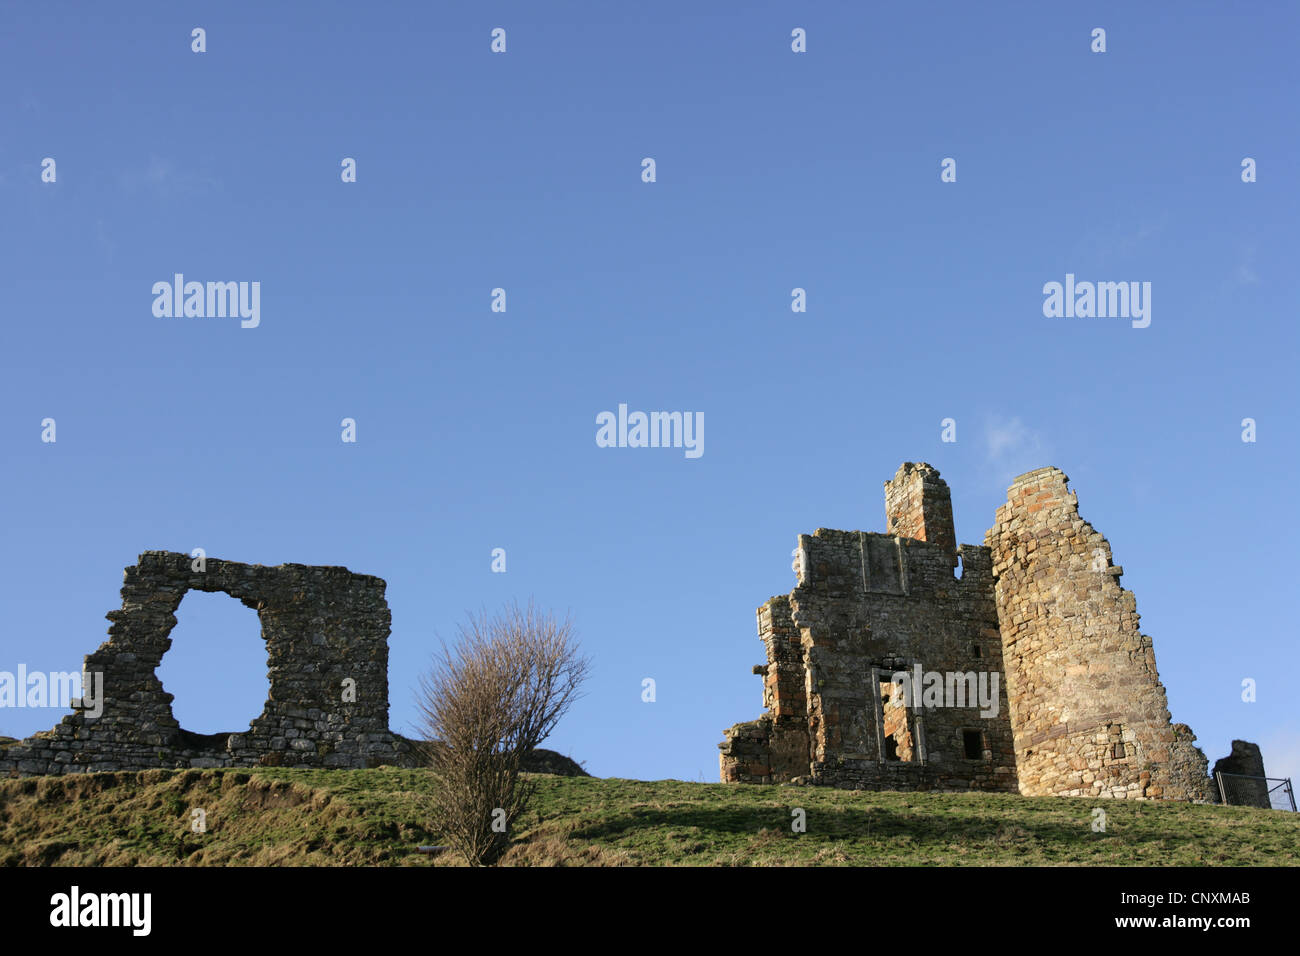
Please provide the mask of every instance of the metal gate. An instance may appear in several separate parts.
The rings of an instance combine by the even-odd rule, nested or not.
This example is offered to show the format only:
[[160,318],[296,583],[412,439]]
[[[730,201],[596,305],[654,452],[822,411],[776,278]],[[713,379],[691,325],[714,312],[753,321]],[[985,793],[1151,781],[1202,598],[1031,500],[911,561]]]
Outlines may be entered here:
[[1297,808],[1291,779],[1235,774],[1219,772],[1215,774],[1222,804],[1284,810],[1296,812]]

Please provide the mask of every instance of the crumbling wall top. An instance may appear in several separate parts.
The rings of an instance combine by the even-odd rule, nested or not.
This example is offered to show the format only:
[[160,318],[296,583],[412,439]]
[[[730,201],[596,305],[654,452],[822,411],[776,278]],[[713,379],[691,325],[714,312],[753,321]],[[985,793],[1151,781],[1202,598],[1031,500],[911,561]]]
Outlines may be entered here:
[[957,546],[950,491],[937,469],[927,463],[904,462],[890,481],[885,482],[886,533],[937,544],[955,555]]

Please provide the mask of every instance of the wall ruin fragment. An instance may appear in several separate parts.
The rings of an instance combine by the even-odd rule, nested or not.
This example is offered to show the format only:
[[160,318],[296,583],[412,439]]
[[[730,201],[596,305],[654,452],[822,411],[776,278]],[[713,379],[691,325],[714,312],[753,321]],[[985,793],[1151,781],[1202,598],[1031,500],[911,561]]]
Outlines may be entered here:
[[[407,761],[410,745],[388,730],[388,640],[391,619],[382,578],[354,573],[345,568],[291,564],[269,567],[206,558],[200,563],[181,553],[152,551],[141,554],[137,564],[125,569],[121,609],[108,612],[110,639],[85,658],[85,673],[103,673],[103,713],[93,718],[84,703],[51,731],[42,732],[0,751],[0,773],[23,775],[152,768],[253,766],[364,767]],[[170,646],[177,608],[189,590],[226,593],[257,612],[268,653],[269,694],[263,710],[244,731],[200,736],[183,730],[172,714],[171,698],[154,672]]]
[[[823,529],[798,538],[798,586],[787,596],[773,598],[758,611],[759,630],[769,654],[764,668],[767,715],[728,730],[720,758],[723,781],[760,783],[799,780],[870,789],[1016,790],[1015,763],[1005,690],[996,688],[996,714],[984,717],[978,704],[930,709],[902,700],[892,678],[898,671],[956,673],[1001,671],[1001,652],[989,549],[971,545],[956,546],[948,487],[930,465],[905,463],[886,487],[886,523],[925,538]],[[979,742],[968,754],[968,734]],[[963,574],[954,574],[960,556]]]
[[1057,468],[1042,468],[1016,478],[985,539],[992,552],[1021,792],[1029,796],[1046,794],[1101,797],[1140,797],[1209,801],[1207,762],[1188,726],[1172,724],[1164,687],[1159,681],[1152,640],[1139,632],[1135,596],[1118,583],[1124,569],[1113,564],[1109,542],[1078,514],[1077,495],[1067,488],[1067,476]]

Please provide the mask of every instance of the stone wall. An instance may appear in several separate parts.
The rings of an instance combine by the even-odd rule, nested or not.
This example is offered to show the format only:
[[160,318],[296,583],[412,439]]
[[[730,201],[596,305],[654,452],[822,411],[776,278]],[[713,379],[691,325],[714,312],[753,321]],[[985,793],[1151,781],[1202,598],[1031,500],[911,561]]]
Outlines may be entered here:
[[[982,547],[956,546],[949,489],[932,465],[906,462],[885,486],[887,534],[822,530],[798,538],[795,590],[760,607],[758,621],[768,660],[754,670],[764,676],[764,716],[728,729],[719,755],[722,780],[730,782],[810,782],[875,789],[989,789],[1043,795],[1207,801],[1215,799],[1205,760],[1187,724],[1172,724],[1150,637],[1140,634],[1134,596],[1120,586],[1108,541],[1080,517],[1065,475],[1056,468],[1039,469],[1016,478]],[[990,719],[976,708],[903,701],[892,673],[919,666],[926,672],[999,674],[999,713]]]
[[1216,761],[1212,776],[1216,783],[1215,799],[1220,797],[1217,786],[1220,774],[1228,775],[1221,780],[1228,804],[1264,808],[1271,808],[1268,782],[1260,749],[1256,744],[1241,740],[1233,740],[1230,755]]
[[[103,673],[103,712],[95,719],[83,704],[53,729],[6,748],[0,758],[0,773],[34,774],[174,767],[276,766],[361,767],[408,762],[409,745],[388,729],[387,641],[391,621],[383,579],[342,568],[288,564],[272,567],[206,559],[200,572],[185,554],[155,551],[141,553],[138,564],[125,570],[121,609],[108,612],[110,639],[85,658],[85,671]],[[171,699],[154,672],[170,645],[176,611],[188,590],[226,593],[258,612],[268,652],[269,696],[262,713],[242,732],[202,736],[183,731],[172,714]]]
[[[928,707],[916,699],[907,707],[892,679],[896,671],[988,674],[1002,669],[990,553],[984,548],[964,544],[959,550],[965,570],[956,578],[949,489],[932,467],[906,464],[885,488],[889,524],[927,534],[937,540],[824,529],[798,538],[798,586],[786,597],[773,598],[759,610],[759,632],[767,652],[767,663],[754,670],[764,675],[765,716],[729,729],[719,755],[722,780],[736,782],[808,781],[845,787],[884,789],[1016,790],[1014,752],[1005,693],[999,681],[996,716],[982,716],[978,705]],[[978,741],[977,756],[966,756],[967,733]]]
[[1077,496],[1067,488],[1067,476],[1057,468],[1042,468],[1016,478],[985,539],[992,555],[1021,792],[1026,794],[1209,800],[1207,763],[1187,725],[1172,726],[1164,687],[1159,681],[1151,639],[1139,632],[1135,596],[1119,585],[1122,568],[1114,566],[1109,542],[1078,514]]
[[955,554],[957,547],[950,492],[936,469],[925,463],[904,462],[893,479],[885,484],[886,516],[886,530],[888,534],[934,543]]

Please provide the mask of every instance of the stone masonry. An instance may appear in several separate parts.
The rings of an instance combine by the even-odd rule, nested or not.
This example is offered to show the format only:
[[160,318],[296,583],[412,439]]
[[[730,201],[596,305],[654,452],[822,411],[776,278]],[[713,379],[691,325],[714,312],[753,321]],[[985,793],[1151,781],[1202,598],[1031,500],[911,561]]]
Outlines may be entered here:
[[[54,728],[0,750],[0,774],[18,775],[150,768],[262,766],[365,767],[408,761],[409,744],[388,730],[387,642],[391,619],[382,579],[343,568],[292,564],[269,567],[205,558],[202,570],[185,554],[150,550],[125,570],[121,609],[108,612],[110,639],[85,658],[85,673],[103,673],[103,711],[92,719],[83,703]],[[172,715],[171,699],[154,672],[171,643],[176,611],[188,590],[224,592],[257,611],[268,650],[270,693],[263,712],[242,732],[203,736],[183,730]]]
[[[758,610],[758,627],[768,662],[753,669],[764,678],[764,716],[731,727],[719,749],[723,782],[804,782],[862,789],[993,790],[1026,794],[1204,801],[1216,800],[1204,756],[1186,724],[1172,724],[1149,638],[1139,632],[1134,595],[1121,587],[1108,542],[1080,517],[1065,475],[1056,468],[1038,469],[1015,480],[982,546],[957,545],[949,489],[932,465],[908,462],[884,485],[888,534],[823,530],[798,537],[795,590],[771,599]],[[995,706],[973,706],[978,680],[985,678]],[[945,694],[921,692],[921,676],[942,678]],[[893,683],[901,671],[918,679]]]
[[985,539],[994,556],[994,572],[1021,792],[1027,795],[1128,796],[1204,801],[1210,799],[1207,761],[1186,724],[1171,725],[1165,690],[1159,680],[1151,638],[1139,633],[1135,596],[1118,584],[1124,569],[1113,564],[1109,542],[1078,514],[1077,495],[1067,489],[1067,476],[1057,468],[1042,468],[1016,478]]
[[[796,564],[798,586],[787,596],[773,597],[758,612],[759,633],[768,651],[768,663],[754,669],[764,675],[767,715],[729,729],[721,757],[722,780],[753,782],[804,781],[870,789],[1016,790],[1015,754],[1004,689],[996,687],[994,716],[982,716],[973,692],[963,686],[964,706],[932,708],[909,707],[893,677],[901,671],[993,672],[1003,670],[991,557],[988,548],[955,544],[950,496],[936,469],[907,462],[886,486],[887,525],[908,532],[894,535],[821,529],[799,537]],[[964,573],[953,575],[960,557]]]

